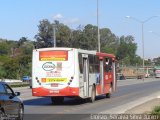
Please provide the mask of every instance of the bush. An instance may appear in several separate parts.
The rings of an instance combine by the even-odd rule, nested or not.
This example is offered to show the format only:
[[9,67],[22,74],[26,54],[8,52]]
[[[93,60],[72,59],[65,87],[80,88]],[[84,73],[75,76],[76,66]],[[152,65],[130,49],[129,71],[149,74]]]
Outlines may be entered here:
[[153,110],[151,114],[158,115],[160,115],[160,106],[156,106]]

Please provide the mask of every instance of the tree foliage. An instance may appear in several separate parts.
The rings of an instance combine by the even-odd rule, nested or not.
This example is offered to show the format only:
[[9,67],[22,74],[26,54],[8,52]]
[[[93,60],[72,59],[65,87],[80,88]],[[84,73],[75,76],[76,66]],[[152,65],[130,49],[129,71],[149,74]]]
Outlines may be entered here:
[[38,29],[39,31],[37,35],[35,35],[35,37],[37,41],[37,47],[41,48],[44,47],[48,47],[52,46],[52,44],[51,40],[53,35],[53,28],[51,23],[46,19],[43,20],[39,22],[41,23],[38,25]]
[[[0,47],[0,51],[6,51],[2,53],[4,54],[0,54],[0,78],[18,79],[21,79],[23,75],[27,75],[31,76],[31,59],[33,46],[33,42],[24,37],[23,37],[18,41],[13,41],[1,40],[0,43]],[[5,48],[7,49],[4,49]]]
[[[10,78],[19,79],[24,75],[31,75],[31,62],[32,51],[34,47],[40,48],[53,47],[54,43],[54,39],[53,28],[55,28],[56,36],[56,43],[57,47],[68,47],[79,48],[89,50],[98,50],[97,33],[98,29],[97,26],[90,24],[84,25],[86,26],[80,25],[75,29],[72,29],[66,25],[58,21],[54,21],[54,23],[48,22],[50,21],[46,19],[42,19],[44,20],[41,20],[38,26],[38,32],[35,36],[36,42],[28,40],[28,38],[24,37],[22,37],[17,41],[0,40],[0,78],[4,77],[5,78]],[[140,56],[136,55],[137,45],[133,36],[130,35],[126,36],[121,36],[119,37],[114,34],[109,28],[101,28],[100,31],[100,35],[101,51],[103,52],[112,53],[116,55],[120,58],[120,63],[122,63],[126,65],[140,65],[142,64],[142,60]],[[150,64],[150,61],[146,61],[147,64]]]
[[[79,25],[77,29],[74,30],[70,28],[62,23],[59,23],[59,21],[55,21],[54,25],[56,26],[56,36],[57,42],[56,40],[57,47],[71,47],[84,49],[89,50],[97,50],[98,48],[97,35],[97,30],[98,30],[97,26],[91,25],[92,24],[88,24],[85,26]],[[103,52],[112,53],[118,56],[125,64],[130,65],[141,64],[141,59],[140,57],[136,55],[137,45],[134,41],[135,41],[133,36],[130,35],[126,36],[117,37],[114,33],[112,33],[110,29],[106,28],[101,28],[100,31],[100,35],[101,51]],[[37,42],[39,48],[44,47],[51,47],[51,43],[53,47],[53,24],[52,24],[47,20],[44,20],[40,21],[39,27],[38,25],[39,31],[35,38],[36,38]]]
[[119,45],[117,51],[117,56],[118,56],[120,60],[122,60],[128,65],[133,65],[137,64],[138,60],[138,58],[136,54],[137,46],[137,45],[134,41],[134,37],[129,35],[130,36],[124,37],[126,36],[121,36],[119,40]]
[[3,54],[4,55],[9,53],[9,48],[6,42],[4,42],[0,44],[0,54],[2,55]]
[[156,66],[160,66],[160,57],[156,57],[158,58],[154,58],[153,61]]

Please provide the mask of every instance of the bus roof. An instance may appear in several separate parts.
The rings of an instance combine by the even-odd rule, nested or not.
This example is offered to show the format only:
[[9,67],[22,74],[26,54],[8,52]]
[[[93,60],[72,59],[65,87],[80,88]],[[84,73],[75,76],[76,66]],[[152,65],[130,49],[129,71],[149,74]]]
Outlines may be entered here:
[[42,51],[55,50],[72,50],[76,48],[71,48],[61,47],[57,47],[53,48],[55,47],[52,47],[48,48],[44,48],[34,49],[34,51]]
[[34,51],[43,51],[56,50],[68,50],[66,51],[74,50],[78,50],[80,52],[86,53],[90,53],[98,55],[103,57],[106,56],[113,58],[115,58],[115,55],[113,54],[106,53],[98,52],[95,50],[86,50],[77,48],[73,48],[61,47],[57,47],[53,48],[55,47],[52,47],[48,48],[42,48],[32,50]]
[[106,56],[113,58],[115,58],[115,55],[113,54],[103,53],[99,52],[96,54],[103,57]]

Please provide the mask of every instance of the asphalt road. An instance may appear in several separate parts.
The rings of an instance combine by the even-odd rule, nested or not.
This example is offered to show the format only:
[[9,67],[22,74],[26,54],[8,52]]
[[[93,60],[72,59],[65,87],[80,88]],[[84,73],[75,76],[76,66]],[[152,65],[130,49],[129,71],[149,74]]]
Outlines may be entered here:
[[[159,90],[160,92],[160,79],[154,79],[148,78],[143,81],[142,79],[138,80],[128,80],[118,81],[118,85],[117,92],[113,93],[111,98],[105,98],[105,96],[100,96],[96,97],[96,101],[94,103],[90,103],[72,98],[65,98],[65,100],[64,104],[60,105],[52,105],[50,98],[44,97],[46,98],[42,98],[32,97],[31,94],[31,89],[27,88],[19,89],[15,89],[15,91],[19,91],[22,93],[21,97],[24,102],[25,106],[25,120],[31,119],[47,120],[51,120],[63,119],[61,118],[68,120],[75,117],[77,119],[94,119],[95,116],[92,116],[92,114],[105,113],[113,113],[111,114],[125,112],[126,109],[129,109],[130,106],[133,106],[146,100],[156,96],[160,95]],[[70,115],[73,114],[75,115]]]

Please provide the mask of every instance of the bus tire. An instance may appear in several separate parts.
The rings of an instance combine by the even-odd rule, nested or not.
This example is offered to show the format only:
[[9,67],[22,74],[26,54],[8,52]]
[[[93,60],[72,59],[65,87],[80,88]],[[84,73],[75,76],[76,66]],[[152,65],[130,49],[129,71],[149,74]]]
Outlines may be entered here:
[[64,101],[64,97],[51,97],[52,104],[62,104]]
[[112,85],[110,83],[110,88],[109,93],[106,93],[106,98],[111,98],[112,90]]
[[93,103],[95,101],[96,95],[96,90],[94,85],[93,84],[92,89],[90,101],[91,102]]

